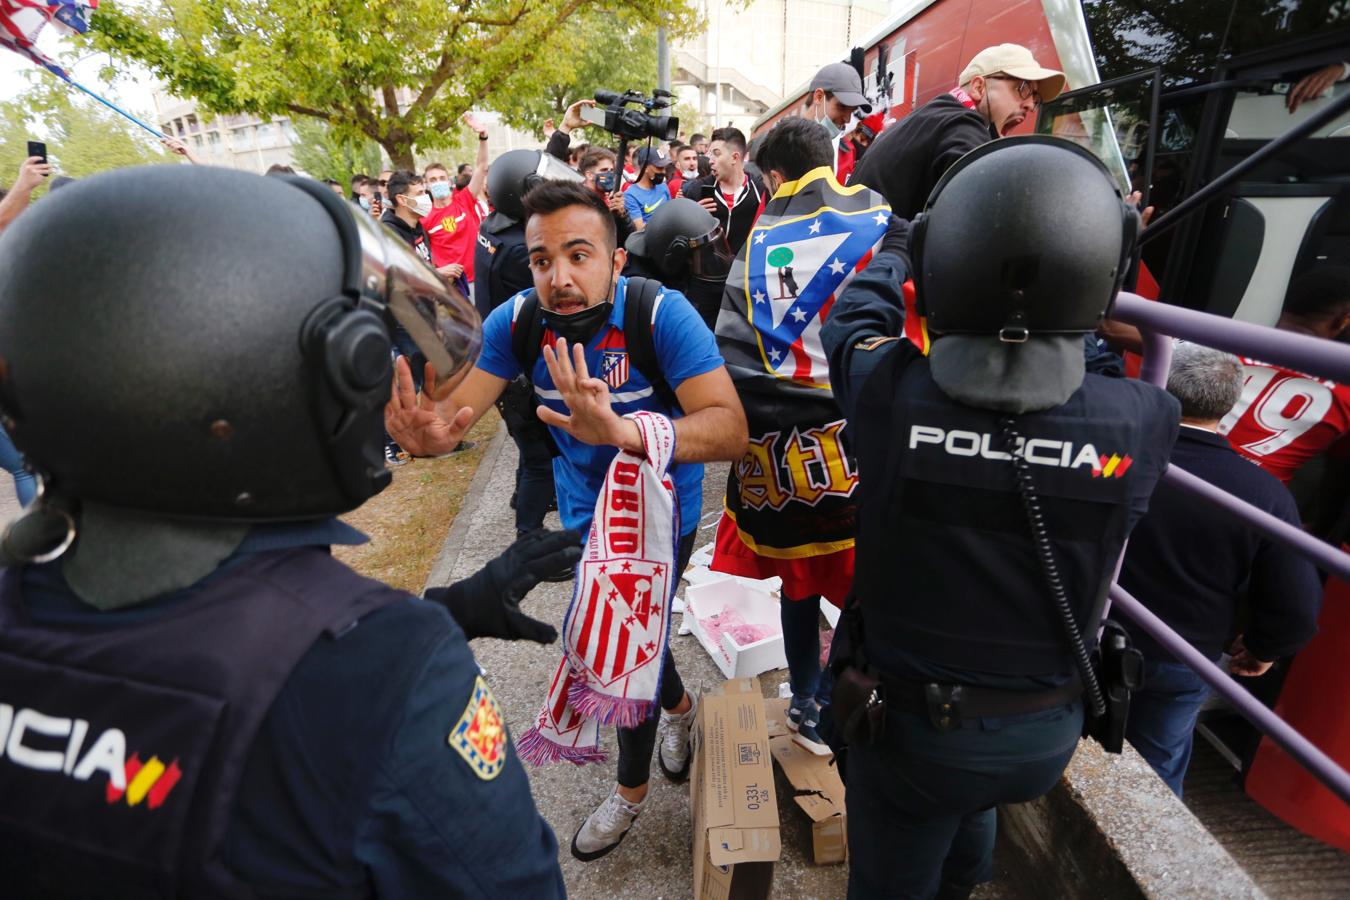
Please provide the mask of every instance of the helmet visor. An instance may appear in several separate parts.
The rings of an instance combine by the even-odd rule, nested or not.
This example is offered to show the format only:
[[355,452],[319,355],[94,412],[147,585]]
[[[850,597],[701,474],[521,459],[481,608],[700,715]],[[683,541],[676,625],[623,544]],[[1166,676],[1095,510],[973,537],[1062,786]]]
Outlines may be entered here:
[[363,297],[384,307],[396,323],[404,328],[418,348],[433,366],[439,380],[444,380],[474,361],[481,345],[481,323],[475,308],[455,287],[444,280],[409,246],[389,229],[378,225],[367,215],[356,214],[362,253],[361,293]]
[[688,255],[690,274],[696,277],[710,280],[725,279],[729,273],[734,257],[730,250],[723,228],[719,223],[713,230],[702,236],[688,241]]
[[575,181],[579,182],[584,181],[583,176],[562,161],[542,150],[539,154],[539,160],[534,172],[526,178],[525,186],[527,191],[542,180]]

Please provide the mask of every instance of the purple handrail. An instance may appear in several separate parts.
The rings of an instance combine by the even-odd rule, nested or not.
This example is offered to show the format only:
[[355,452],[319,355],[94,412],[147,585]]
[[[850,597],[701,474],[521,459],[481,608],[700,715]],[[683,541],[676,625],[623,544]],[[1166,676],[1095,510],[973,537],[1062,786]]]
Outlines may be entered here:
[[[1134,325],[1147,332],[1157,332],[1323,377],[1343,384],[1350,383],[1350,346],[1314,337],[1287,332],[1148,300],[1133,294],[1121,292],[1111,313],[1112,318]],[[1147,380],[1164,387],[1167,373],[1164,369],[1161,380]]]
[[1238,711],[1311,772],[1344,802],[1350,805],[1350,774],[1235,682],[1227,673],[1204,656],[1119,585],[1112,585],[1110,595],[1116,609],[1122,610],[1179,661],[1188,665],[1218,693],[1231,703]]
[[[1350,346],[1146,300],[1136,295],[1122,292],[1118,297],[1111,316],[1141,329],[1146,348],[1141,379],[1165,387],[1172,354],[1171,336],[1345,383],[1350,382]],[[1186,664],[1245,717],[1350,806],[1350,774],[1270,710],[1120,586],[1113,583],[1109,595],[1114,604],[1178,660]],[[1241,517],[1262,534],[1296,549],[1324,570],[1350,581],[1350,554],[1341,551],[1173,465],[1163,476],[1170,484],[1207,503]]]

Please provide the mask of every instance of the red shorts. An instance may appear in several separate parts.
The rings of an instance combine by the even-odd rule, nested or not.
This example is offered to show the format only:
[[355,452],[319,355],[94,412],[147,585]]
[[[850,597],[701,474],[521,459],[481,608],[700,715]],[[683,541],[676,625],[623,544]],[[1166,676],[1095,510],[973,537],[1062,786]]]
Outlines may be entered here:
[[734,521],[724,510],[718,526],[711,570],[756,579],[763,579],[779,576],[782,580],[782,595],[784,599],[800,599],[819,594],[840,609],[852,583],[855,551],[853,547],[819,555],[784,558],[762,555],[749,546]]

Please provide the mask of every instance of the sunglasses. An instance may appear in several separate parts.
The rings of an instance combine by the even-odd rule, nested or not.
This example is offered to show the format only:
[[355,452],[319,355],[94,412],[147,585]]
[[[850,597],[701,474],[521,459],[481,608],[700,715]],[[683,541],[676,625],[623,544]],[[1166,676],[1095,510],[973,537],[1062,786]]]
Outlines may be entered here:
[[1038,109],[1042,104],[1037,87],[1035,83],[1005,75],[987,75],[985,80],[999,80],[1011,82],[1016,81],[1015,91],[1020,99],[1034,98],[1035,105]]

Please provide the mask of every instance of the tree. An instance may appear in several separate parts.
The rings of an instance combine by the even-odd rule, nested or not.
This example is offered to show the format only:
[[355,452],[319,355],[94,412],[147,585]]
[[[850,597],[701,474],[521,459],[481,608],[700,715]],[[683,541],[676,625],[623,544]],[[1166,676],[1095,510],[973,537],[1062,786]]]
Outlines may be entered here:
[[355,173],[374,174],[382,168],[379,146],[367,138],[355,144],[336,139],[331,129],[321,121],[310,119],[298,119],[293,122],[299,141],[293,145],[294,161],[300,169],[318,179],[331,178],[346,187]]
[[516,98],[513,105],[495,104],[505,123],[522,130],[538,131],[549,117],[558,122],[569,105],[577,99],[592,97],[598,89],[622,92],[633,88],[648,94],[657,83],[656,32],[633,17],[596,9],[575,16],[559,32],[556,47],[567,49],[546,66],[530,67],[517,72],[505,85],[504,95]]
[[[161,3],[132,5],[132,0],[108,0],[93,18],[90,39],[96,48],[145,64],[175,94],[196,99],[209,112],[308,117],[324,121],[337,141],[373,140],[384,148],[396,168],[412,167],[414,147],[426,150],[447,146],[460,115],[478,105],[511,110],[521,98],[510,96],[504,87],[522,72],[556,65],[571,52],[556,36],[575,14],[600,8],[600,0],[330,0],[165,0]],[[609,9],[633,22],[653,26],[665,20],[692,20],[692,0],[616,0]]]
[[61,174],[79,178],[107,170],[146,164],[171,162],[170,157],[150,135],[93,101],[72,91],[67,85],[43,73],[42,79],[14,99],[0,104],[0,181],[8,186],[27,154],[27,141],[34,138],[35,126],[40,123],[45,131],[49,157],[58,167]]

